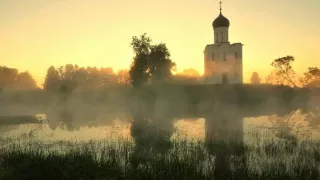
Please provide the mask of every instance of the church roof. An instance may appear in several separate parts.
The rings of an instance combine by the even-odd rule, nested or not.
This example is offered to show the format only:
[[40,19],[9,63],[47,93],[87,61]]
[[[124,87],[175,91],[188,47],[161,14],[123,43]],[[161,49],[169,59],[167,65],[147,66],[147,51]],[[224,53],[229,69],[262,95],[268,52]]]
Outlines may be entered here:
[[214,20],[212,24],[213,28],[224,27],[229,27],[230,25],[230,23],[228,19],[222,15],[221,11],[219,15],[215,20]]

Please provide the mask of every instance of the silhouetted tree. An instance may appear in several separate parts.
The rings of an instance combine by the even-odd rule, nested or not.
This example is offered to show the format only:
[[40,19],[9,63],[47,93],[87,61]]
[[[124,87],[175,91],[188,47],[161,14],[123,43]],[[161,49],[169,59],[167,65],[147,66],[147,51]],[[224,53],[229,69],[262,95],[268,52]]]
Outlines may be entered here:
[[170,79],[172,75],[171,71],[175,66],[175,65],[170,58],[170,53],[165,44],[163,43],[161,43],[157,45],[153,45],[150,47],[149,64],[150,62],[149,66],[151,77],[152,82],[157,82]]
[[58,70],[60,75],[60,83],[61,89],[64,92],[71,92],[76,88],[78,84],[75,80],[76,73],[79,68],[77,65],[67,64],[63,67],[62,65]]
[[304,72],[304,77],[300,78],[300,81],[303,86],[307,86],[311,87],[320,86],[320,69],[317,67],[309,67],[307,72],[305,74]]
[[139,86],[147,82],[151,76],[151,81],[162,81],[170,78],[171,74],[171,70],[175,67],[175,63],[170,60],[170,54],[165,44],[161,43],[156,45],[151,45],[151,40],[148,36],[147,38],[146,33],[138,37],[134,36],[132,39],[131,45],[133,49],[135,55],[133,59],[133,62],[129,71],[131,84],[134,86]]
[[36,82],[29,72],[24,72],[18,73],[18,70],[14,68],[9,68],[4,66],[0,66],[0,87],[5,88],[15,89],[26,90],[35,89],[37,88],[37,84]]
[[60,87],[60,78],[61,80],[59,72],[54,66],[50,66],[47,71],[47,72],[43,86],[45,90],[58,90]]
[[295,72],[292,67],[291,64],[295,60],[293,56],[285,56],[287,57],[282,57],[274,60],[271,65],[276,69],[266,78],[266,82],[272,84],[280,84],[289,85],[294,87],[298,87],[297,86],[295,82]]
[[133,62],[129,71],[131,84],[134,86],[139,86],[147,82],[149,78],[150,75],[148,71],[148,58],[150,53],[151,39],[144,34],[139,37],[134,36],[132,39],[131,45],[133,49],[135,55],[133,59]]
[[18,90],[19,89],[35,89],[37,88],[37,84],[33,77],[31,75],[28,71],[20,73],[19,73],[16,80]]
[[77,89],[98,89],[106,87],[117,84],[118,78],[117,80],[117,75],[113,71],[113,69],[109,67],[103,68],[98,69],[97,67],[79,67],[78,65],[66,64],[68,65],[58,67],[60,68],[54,68],[52,65],[48,70],[44,86],[46,90],[47,89],[53,90],[54,89],[66,92],[71,92]]
[[260,80],[259,76],[257,72],[253,72],[251,79],[251,84],[260,84]]
[[9,68],[4,66],[0,66],[0,87],[10,87],[10,88],[14,86],[15,85],[18,74],[18,70],[13,68]]
[[89,74],[86,68],[84,67],[80,67],[82,68],[78,68],[74,75],[73,79],[76,83],[77,81],[77,88],[82,89],[89,89],[90,85],[89,87],[88,82]]

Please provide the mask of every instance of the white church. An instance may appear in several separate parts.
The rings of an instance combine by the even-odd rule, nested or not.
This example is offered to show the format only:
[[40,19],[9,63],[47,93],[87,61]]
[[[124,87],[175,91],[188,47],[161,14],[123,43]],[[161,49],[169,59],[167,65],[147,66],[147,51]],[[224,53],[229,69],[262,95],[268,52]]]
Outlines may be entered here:
[[239,84],[243,82],[243,73],[242,52],[242,48],[243,44],[239,43],[229,43],[229,29],[230,23],[228,19],[222,15],[221,1],[220,4],[220,13],[218,17],[212,22],[214,42],[206,46],[204,52],[204,75],[203,84]]

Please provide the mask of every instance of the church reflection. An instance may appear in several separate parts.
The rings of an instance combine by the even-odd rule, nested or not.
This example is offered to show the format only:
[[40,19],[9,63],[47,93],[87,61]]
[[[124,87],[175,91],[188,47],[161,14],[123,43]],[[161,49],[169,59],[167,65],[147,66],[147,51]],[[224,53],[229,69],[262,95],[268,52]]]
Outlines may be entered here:
[[220,141],[240,143],[243,142],[243,118],[238,112],[238,110],[235,106],[233,109],[231,105],[219,105],[214,108],[210,114],[206,115],[205,119],[206,127],[205,140],[209,142],[212,141]]
[[[238,152],[239,148],[243,143],[243,118],[240,114],[238,108],[236,106],[219,104],[215,106],[210,114],[206,115],[205,122],[205,140],[208,153],[215,157],[215,165],[214,174],[215,178],[221,179],[219,178],[225,179],[229,177],[231,173],[231,169],[230,160],[231,155]],[[245,162],[242,163],[245,164]]]

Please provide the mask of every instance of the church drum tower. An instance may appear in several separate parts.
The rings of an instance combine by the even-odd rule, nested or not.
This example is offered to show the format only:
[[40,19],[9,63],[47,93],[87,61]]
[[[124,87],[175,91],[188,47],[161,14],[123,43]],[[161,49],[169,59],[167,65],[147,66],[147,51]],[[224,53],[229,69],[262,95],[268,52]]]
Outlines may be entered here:
[[221,1],[220,3],[220,13],[218,17],[214,20],[212,24],[213,30],[214,44],[210,44],[205,47],[204,54],[204,84],[241,84],[243,81],[243,75],[242,52],[242,43],[235,43],[231,44],[229,41],[229,29],[230,23],[228,19],[222,15]]

